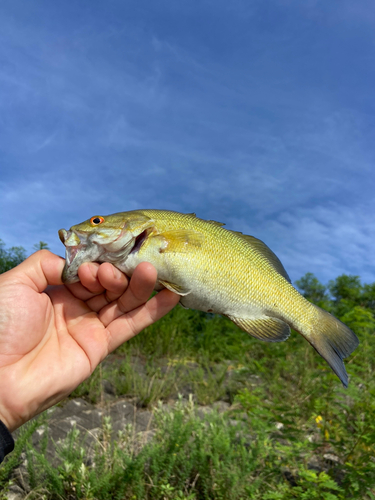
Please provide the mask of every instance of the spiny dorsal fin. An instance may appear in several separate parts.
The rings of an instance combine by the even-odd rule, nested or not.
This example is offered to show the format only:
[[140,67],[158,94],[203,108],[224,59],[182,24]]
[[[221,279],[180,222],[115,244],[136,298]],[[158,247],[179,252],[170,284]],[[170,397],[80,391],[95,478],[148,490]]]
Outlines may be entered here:
[[290,327],[284,322],[278,319],[267,317],[256,319],[245,319],[232,316],[228,316],[235,324],[252,336],[262,341],[277,342],[285,341],[290,336]]
[[248,244],[265,258],[266,258],[271,266],[290,283],[292,283],[284,267],[279,259],[269,247],[262,241],[254,237],[249,235],[245,235],[241,232],[231,231],[246,241]]
[[188,213],[190,214],[185,214],[191,216],[204,222],[206,222],[216,226],[220,226],[221,227],[225,225],[225,223],[223,223],[212,220],[200,219],[202,218],[197,217],[195,213]]
[[208,220],[205,222],[207,222],[213,225],[223,227],[221,226],[225,226],[225,223],[218,222],[213,220]]

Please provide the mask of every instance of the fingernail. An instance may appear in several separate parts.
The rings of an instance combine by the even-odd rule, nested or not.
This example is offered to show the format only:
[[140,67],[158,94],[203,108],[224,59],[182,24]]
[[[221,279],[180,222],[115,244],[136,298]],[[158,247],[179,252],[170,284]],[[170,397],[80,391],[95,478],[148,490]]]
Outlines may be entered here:
[[119,279],[121,279],[122,275],[122,274],[118,269],[113,266],[112,268],[113,270],[113,274],[114,278],[118,280]]

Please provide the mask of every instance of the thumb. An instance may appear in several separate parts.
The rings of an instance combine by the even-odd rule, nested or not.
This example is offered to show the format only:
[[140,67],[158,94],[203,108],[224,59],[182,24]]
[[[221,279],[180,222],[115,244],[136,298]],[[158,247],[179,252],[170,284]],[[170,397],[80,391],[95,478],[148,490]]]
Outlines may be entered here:
[[26,284],[38,292],[42,292],[46,289],[48,285],[62,285],[63,283],[61,277],[65,262],[63,258],[58,256],[47,250],[40,250],[33,254],[16,267],[1,276],[7,281],[8,281]]

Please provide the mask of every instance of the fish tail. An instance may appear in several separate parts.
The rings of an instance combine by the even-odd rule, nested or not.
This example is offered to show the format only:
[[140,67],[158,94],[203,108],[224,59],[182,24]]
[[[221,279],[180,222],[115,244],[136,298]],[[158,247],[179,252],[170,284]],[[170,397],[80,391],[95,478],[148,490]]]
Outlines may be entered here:
[[314,319],[309,334],[304,336],[321,356],[324,358],[334,372],[339,378],[344,386],[348,387],[348,376],[342,359],[347,357],[355,350],[359,343],[359,340],[352,330],[343,323],[329,313],[314,305]]

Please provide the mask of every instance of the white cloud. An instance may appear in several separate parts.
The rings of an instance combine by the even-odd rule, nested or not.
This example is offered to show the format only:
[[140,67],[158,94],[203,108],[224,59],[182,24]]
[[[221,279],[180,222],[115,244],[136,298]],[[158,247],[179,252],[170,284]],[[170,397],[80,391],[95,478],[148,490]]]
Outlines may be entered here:
[[[321,34],[316,46],[311,38],[320,3],[309,2],[308,15],[305,7],[295,8],[295,3],[274,2],[289,7],[290,19],[272,19],[272,10],[265,15],[261,2],[248,9],[246,2],[238,2],[239,10],[218,3],[213,21],[210,17],[210,1],[201,10],[187,6],[188,13],[213,22],[185,26],[176,10],[176,22],[183,32],[163,24],[162,16],[135,15],[131,22],[124,16],[121,3],[114,2],[112,11],[102,19],[94,9],[88,15],[76,4],[62,8],[61,22],[53,4],[45,8],[37,1],[15,16],[17,4],[0,19],[0,54],[6,62],[0,72],[0,127],[1,147],[0,213],[7,213],[7,226],[0,229],[0,237],[8,244],[29,246],[40,239],[59,244],[56,231],[98,213],[109,213],[143,207],[170,208],[225,222],[227,226],[263,238],[280,256],[294,280],[310,270],[324,281],[342,272],[359,274],[368,281],[375,279],[371,255],[374,242],[371,201],[374,190],[372,176],[375,154],[373,142],[374,118],[365,96],[352,81],[351,63],[358,60],[355,50],[363,48],[362,60],[372,60],[373,48],[360,45],[350,52],[346,41],[344,72],[331,80],[329,70],[321,64],[321,40],[330,40],[330,29],[317,20]],[[303,80],[301,73],[316,67],[317,74]],[[310,31],[301,35],[298,22],[308,23]],[[368,65],[356,77],[365,85]],[[339,55],[331,43],[332,61]],[[368,96],[372,93],[373,82],[367,81]],[[335,28],[345,42],[346,26],[344,31]],[[175,6],[165,7],[172,16]],[[38,16],[28,15],[36,7]]]
[[289,272],[293,281],[308,272],[313,272],[323,283],[341,274],[350,274],[359,275],[364,282],[373,282],[375,278],[375,263],[372,258],[373,250],[375,243],[375,222],[368,215],[375,207],[368,204],[359,205],[354,208],[332,203],[325,206],[318,206],[306,208],[296,208],[295,210],[281,213],[273,220],[265,221],[265,225],[262,229],[265,240],[280,258]]

